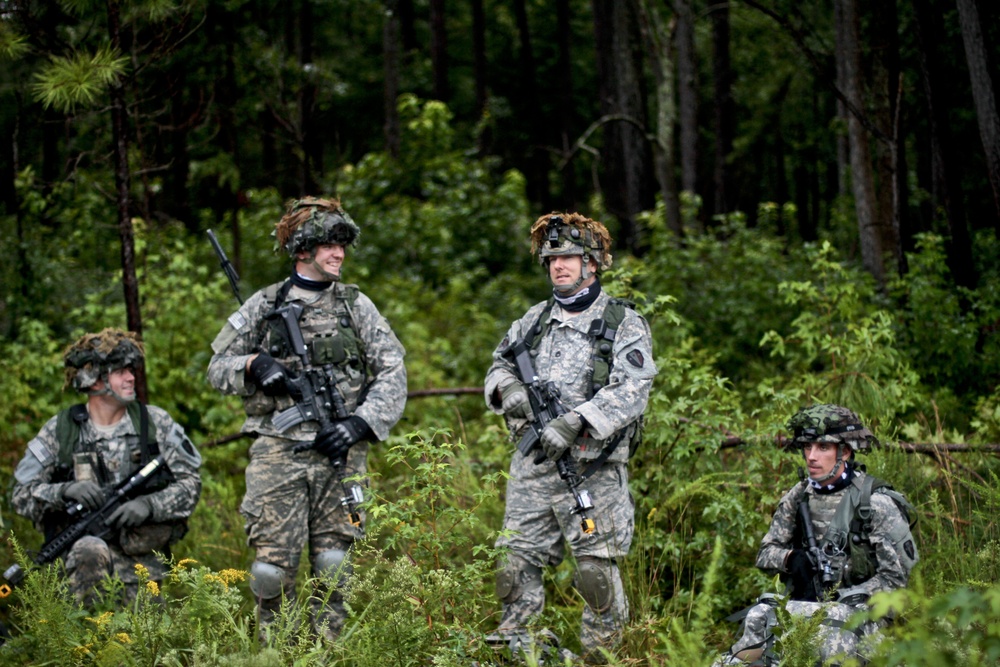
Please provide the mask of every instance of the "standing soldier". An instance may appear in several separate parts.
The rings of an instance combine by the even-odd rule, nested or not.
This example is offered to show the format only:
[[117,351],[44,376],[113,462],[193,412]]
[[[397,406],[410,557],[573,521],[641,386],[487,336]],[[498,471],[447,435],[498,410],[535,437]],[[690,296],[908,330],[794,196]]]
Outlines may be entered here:
[[[361,487],[344,484],[343,477],[366,472],[368,442],[384,440],[403,412],[407,397],[403,347],[370,299],[354,285],[340,282],[346,248],[356,242],[361,231],[336,199],[305,198],[291,201],[275,230],[276,246],[289,254],[294,266],[290,278],[256,292],[230,317],[212,345],[214,354],[208,369],[209,382],[223,393],[242,396],[247,417],[242,431],[256,434],[246,472],[246,493],[240,509],[256,559],[251,566],[251,589],[257,601],[261,630],[271,623],[283,600],[295,599],[295,579],[303,546],[308,545],[313,577],[343,575],[350,569],[345,560],[351,544],[363,535],[363,520],[355,506]],[[331,640],[338,635],[346,615],[338,591],[318,591],[311,601],[314,627]]]
[[[532,250],[546,268],[553,288],[552,299],[536,304],[512,325],[493,355],[493,363],[485,379],[486,406],[505,417],[513,441],[517,442],[529,428],[539,428],[539,444],[545,456],[514,454],[506,494],[504,534],[496,543],[509,551],[497,574],[497,594],[503,604],[503,616],[493,641],[515,647],[544,608],[543,567],[560,564],[566,544],[577,561],[575,585],[585,602],[580,640],[588,659],[601,660],[600,647],[613,648],[628,617],[628,606],[617,561],[628,554],[634,530],[634,503],[628,488],[627,460],[641,433],[641,420],[656,371],[648,323],[624,302],[603,293],[598,273],[611,267],[611,238],[604,225],[577,213],[541,216],[531,228]],[[541,425],[533,409],[540,388],[557,397],[560,415]],[[535,379],[524,377],[517,360],[528,361]],[[579,494],[581,482],[590,491]],[[515,359],[515,346],[523,352]],[[583,523],[574,514],[588,517]]]
[[166,464],[142,486],[140,492],[108,515],[101,535],[86,535],[76,540],[66,554],[65,565],[73,594],[88,606],[94,604],[104,577],[116,575],[125,585],[126,599],[134,599],[138,580],[136,565],[144,565],[152,581],[161,581],[166,569],[157,553],[169,558],[171,545],[181,538],[200,495],[201,483],[198,469],[202,459],[182,428],[162,409],[136,401],[135,372],[144,362],[144,348],[136,334],[108,327],[99,333],[85,334],[64,351],[66,384],[87,395],[87,402],[70,407],[49,420],[29,445],[14,474],[13,505],[18,513],[33,520],[49,541],[70,524],[67,508],[77,506],[88,512],[101,508],[115,487],[162,454]]
[[[855,452],[864,452],[880,443],[854,412],[838,405],[822,404],[805,407],[793,416],[787,427],[794,433],[786,448],[801,453],[808,469],[799,473],[804,478],[782,497],[760,548],[755,565],[769,574],[779,574],[788,587],[785,609],[794,616],[811,616],[822,609],[825,615],[821,625],[817,654],[823,664],[840,664],[849,658],[863,659],[865,647],[860,639],[874,634],[879,626],[869,621],[856,630],[844,629],[844,623],[854,612],[863,609],[872,594],[905,587],[918,556],[910,522],[914,509],[903,496],[883,481],[867,474],[854,459]],[[745,613],[743,635],[717,665],[776,665],[778,657],[773,650],[777,596],[766,594]]]

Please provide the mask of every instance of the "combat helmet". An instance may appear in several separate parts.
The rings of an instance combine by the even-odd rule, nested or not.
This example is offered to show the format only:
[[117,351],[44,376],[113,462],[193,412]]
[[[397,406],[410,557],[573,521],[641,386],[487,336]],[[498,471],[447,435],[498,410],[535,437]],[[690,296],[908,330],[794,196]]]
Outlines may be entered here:
[[318,245],[333,244],[344,246],[355,245],[360,237],[360,230],[358,226],[342,207],[339,199],[324,199],[311,196],[289,201],[286,206],[286,213],[275,226],[274,235],[276,241],[275,251],[282,248],[295,260],[301,252],[312,252]]
[[542,264],[549,257],[561,255],[580,255],[594,260],[598,266],[598,272],[610,269],[613,260],[610,250],[612,240],[608,231],[602,223],[588,218],[578,213],[562,213],[554,212],[536,219],[531,228],[532,254],[537,253]]
[[807,443],[814,442],[822,442],[848,445],[854,452],[863,452],[880,444],[873,434],[861,421],[857,414],[847,408],[832,404],[814,404],[799,410],[789,421],[787,427],[792,433],[792,438],[784,442],[785,448],[798,448]]
[[611,267],[613,259],[610,250],[612,240],[608,231],[602,223],[588,218],[578,213],[562,213],[554,212],[536,219],[531,228],[531,252],[538,255],[540,263],[545,264],[552,256],[578,255],[583,258],[582,276],[572,285],[556,289],[561,292],[567,293],[574,292],[590,275],[588,259],[593,259],[597,266],[597,274]]
[[107,385],[110,372],[126,367],[136,369],[143,365],[144,357],[143,344],[137,334],[116,328],[106,328],[98,333],[86,333],[64,350],[65,374],[64,388],[71,386],[78,391],[86,392],[99,380],[103,380]]

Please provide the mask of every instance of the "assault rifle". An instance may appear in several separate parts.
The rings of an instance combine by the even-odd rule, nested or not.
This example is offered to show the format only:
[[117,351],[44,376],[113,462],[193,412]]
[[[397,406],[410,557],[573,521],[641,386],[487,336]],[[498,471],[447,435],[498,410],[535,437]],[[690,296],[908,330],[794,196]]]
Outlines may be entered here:
[[[299,303],[292,303],[271,312],[266,317],[281,319],[293,351],[301,360],[303,370],[301,375],[287,380],[289,394],[297,401],[294,405],[272,416],[272,423],[281,433],[304,421],[318,421],[321,431],[333,426],[333,419],[345,419],[350,416],[343,397],[332,381],[332,364],[327,364],[320,368],[313,366],[299,323],[303,308]],[[341,469],[345,461],[338,459],[330,461],[335,468],[342,488],[346,494],[340,501],[347,511],[352,525],[360,526],[361,520],[357,506],[364,500],[362,488],[358,485],[346,486]],[[312,448],[315,443],[299,443],[293,447],[293,452],[301,452]]]
[[[275,415],[271,420],[274,425],[281,433],[305,421],[317,421],[322,429],[331,426],[333,419],[345,419],[350,416],[342,396],[332,382],[332,364],[325,365],[322,369],[314,368],[299,325],[299,319],[303,310],[301,305],[294,303],[269,312],[265,317],[281,319],[294,352],[302,361],[303,373],[298,377],[289,377],[286,382],[289,395],[296,401],[295,405]],[[357,507],[364,500],[362,488],[358,485],[346,486],[341,469],[345,461],[331,460],[345,495],[341,499],[341,505],[347,510],[351,524],[360,527],[361,519]],[[208,235],[222,267],[228,278],[232,289],[240,305],[244,303],[237,284],[239,278],[213,232],[208,229]],[[302,443],[294,447],[293,451],[300,452],[311,448],[314,443]]]
[[[112,490],[104,504],[97,509],[84,515],[85,508],[79,504],[69,506],[68,513],[72,516],[82,516],[46,543],[42,547],[32,561],[37,565],[45,565],[51,563],[68,551],[77,540],[86,535],[92,535],[102,537],[110,531],[104,522],[118,507],[139,494],[137,493],[159,469],[165,466],[165,457],[161,453],[129,478],[121,482]],[[19,564],[14,564],[3,572],[4,583],[0,585],[0,598],[7,597],[15,586],[21,583],[25,576],[25,572]]]
[[211,229],[206,231],[209,239],[216,253],[220,260],[220,264],[230,283],[232,290],[241,306],[244,302],[240,294],[238,286],[239,277],[235,269],[229,260],[225,252]]
[[[558,387],[551,381],[544,384],[536,374],[529,350],[524,340],[520,339],[512,344],[503,354],[513,362],[517,379],[525,386],[531,411],[534,419],[528,426],[517,446],[518,451],[524,456],[529,456],[534,450],[538,449],[533,462],[537,465],[546,460],[546,455],[541,451],[540,440],[541,433],[550,421],[568,412],[561,401]],[[594,508],[590,494],[587,490],[580,488],[583,480],[579,476],[575,463],[568,450],[555,462],[559,475],[566,483],[576,505],[570,512],[581,516],[581,530],[586,534],[592,534],[596,528],[594,520],[588,517],[588,512]]]
[[[839,583],[839,568],[835,567],[832,558],[833,554],[820,547],[816,538],[808,502],[808,494],[803,493],[798,505],[798,512],[806,540],[810,561],[816,572],[813,583],[817,600],[822,601],[824,594]],[[798,468],[799,478],[804,482],[806,476],[803,468]]]

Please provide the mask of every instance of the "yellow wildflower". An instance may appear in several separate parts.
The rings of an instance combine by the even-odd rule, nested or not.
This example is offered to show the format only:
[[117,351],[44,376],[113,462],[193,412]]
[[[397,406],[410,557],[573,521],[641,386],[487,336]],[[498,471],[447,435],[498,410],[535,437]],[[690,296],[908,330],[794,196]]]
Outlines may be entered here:
[[177,562],[175,568],[179,570],[184,570],[188,564],[198,564],[197,560],[189,558],[185,558]]
[[228,568],[219,572],[219,577],[227,584],[239,583],[245,581],[248,575],[247,571]]
[[140,580],[144,580],[148,579],[149,575],[149,571],[145,566],[140,563],[136,563],[134,567],[136,573]]
[[92,622],[99,629],[111,621],[114,613],[110,611],[106,611],[96,618],[87,617],[86,620]]
[[93,644],[86,644],[74,647],[73,651],[81,657],[91,654],[90,648]]
[[157,582],[151,580],[146,582],[146,588],[150,595],[155,596],[159,596],[160,592],[159,586]]
[[130,636],[126,633],[122,632],[115,635],[115,639],[122,644],[131,644]]

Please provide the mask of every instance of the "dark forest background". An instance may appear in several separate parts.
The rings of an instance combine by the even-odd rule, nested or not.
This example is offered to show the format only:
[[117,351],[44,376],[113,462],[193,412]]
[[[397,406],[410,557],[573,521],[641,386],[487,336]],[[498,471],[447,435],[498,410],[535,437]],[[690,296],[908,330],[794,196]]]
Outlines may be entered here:
[[[4,488],[30,437],[74,396],[61,392],[61,350],[83,332],[118,325],[143,333],[148,354],[141,393],[179,419],[205,454],[203,499],[176,554],[201,564],[178,575],[164,605],[137,605],[98,622],[62,598],[56,579],[38,579],[0,605],[17,638],[0,652],[3,664],[464,664],[487,655],[480,638],[496,626],[498,606],[492,594],[493,542],[503,514],[503,476],[512,450],[500,421],[486,412],[476,389],[509,322],[549,292],[544,274],[528,253],[528,225],[549,210],[576,210],[608,224],[617,245],[605,289],[633,300],[652,326],[659,373],[647,413],[647,438],[630,465],[638,520],[636,542],[625,564],[634,617],[615,664],[709,664],[736,631],[724,618],[776,584],[750,567],[778,497],[794,482],[796,461],[773,447],[791,413],[808,402],[837,402],[854,408],[884,443],[866,462],[918,506],[921,556],[910,590],[884,599],[900,618],[873,664],[993,665],[1000,655],[997,453],[1000,449],[1000,113],[997,105],[1000,5],[983,0],[813,1],[583,0],[247,0],[0,0],[0,461]],[[204,233],[213,228],[238,272],[243,297],[288,273],[269,236],[286,200],[308,194],[339,196],[363,232],[344,269],[380,307],[406,347],[411,399],[393,437],[372,451],[371,538],[357,554],[351,630],[331,649],[299,636],[291,617],[279,646],[257,647],[247,587],[228,586],[250,562],[238,509],[247,449],[239,402],[217,395],[204,379],[211,341],[236,304]],[[573,647],[581,601],[572,587],[572,563],[546,577],[550,606],[541,622]],[[786,665],[811,665],[807,624],[782,638]],[[31,553],[41,539],[3,500],[2,525]],[[59,633],[37,632],[55,617]]]

